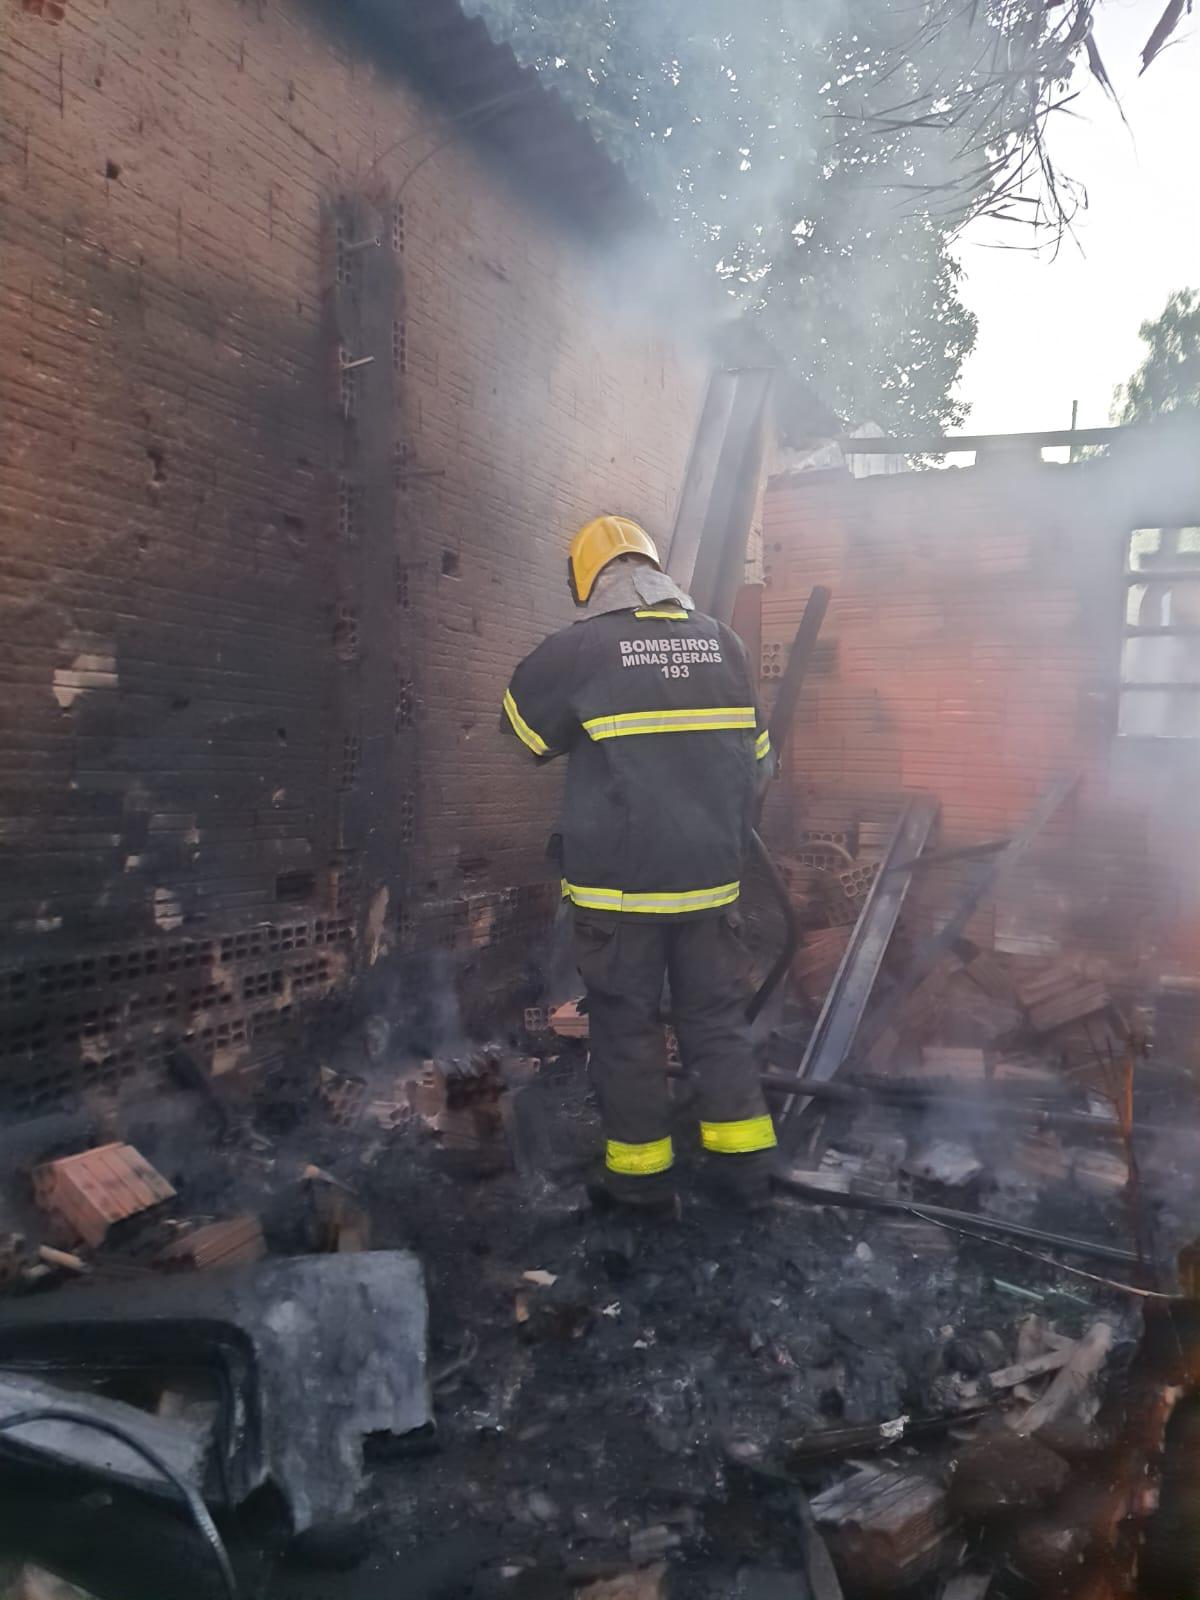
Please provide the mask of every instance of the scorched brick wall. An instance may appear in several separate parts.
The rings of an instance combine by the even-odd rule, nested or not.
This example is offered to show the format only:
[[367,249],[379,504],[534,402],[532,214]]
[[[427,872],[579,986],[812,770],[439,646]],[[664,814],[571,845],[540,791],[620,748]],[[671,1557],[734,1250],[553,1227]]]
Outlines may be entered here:
[[74,0],[41,8],[0,0],[0,964],[0,1086],[22,1107],[136,1074],[179,1043],[219,1071],[269,1056],[299,1002],[342,981],[357,950],[367,960],[392,930],[415,942],[427,903],[455,908],[451,937],[482,945],[513,892],[537,880],[557,788],[497,735],[497,704],[515,659],[570,614],[564,583],[564,541],[575,522],[609,504],[667,530],[699,401],[697,375],[599,296],[587,249],[505,179],[432,104],[323,32],[309,7],[228,0]]
[[[1200,476],[1192,451],[1133,456],[1128,452],[1068,468],[1013,458],[965,469],[853,480],[841,471],[773,479],[766,508],[763,655],[767,693],[813,583],[829,584],[834,597],[794,730],[788,774],[797,828],[875,817],[904,791],[927,790],[942,801],[942,845],[952,847],[1006,837],[1018,829],[1054,776],[1078,772],[1082,780],[1022,869],[989,900],[970,930],[980,942],[1019,952],[1079,952],[1123,976],[1192,973],[1200,950],[1200,839],[1192,795],[1200,764],[1196,742],[1118,739],[1116,732],[1126,547],[1131,528],[1199,520]],[[965,875],[961,867],[923,873],[914,900],[931,919],[951,907]]]

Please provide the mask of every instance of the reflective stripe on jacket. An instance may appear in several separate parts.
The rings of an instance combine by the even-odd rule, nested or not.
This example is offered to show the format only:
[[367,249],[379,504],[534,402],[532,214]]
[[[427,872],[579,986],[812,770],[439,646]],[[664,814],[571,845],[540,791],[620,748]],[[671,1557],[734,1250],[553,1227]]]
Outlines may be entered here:
[[770,738],[757,708],[744,648],[734,632],[708,617],[674,604],[594,615],[550,637],[518,666],[504,699],[504,725],[540,760],[569,755],[563,815],[563,893],[582,909],[659,918],[713,914],[737,899],[744,856],[754,821],[757,776],[770,755]]

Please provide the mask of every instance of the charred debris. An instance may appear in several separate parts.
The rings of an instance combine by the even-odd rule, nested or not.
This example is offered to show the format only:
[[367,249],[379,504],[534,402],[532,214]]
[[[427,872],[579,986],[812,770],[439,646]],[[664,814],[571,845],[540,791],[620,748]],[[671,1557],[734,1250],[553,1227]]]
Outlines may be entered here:
[[[423,1058],[402,1024],[377,1014],[287,1086],[236,1099],[212,1079],[148,1101],[107,1102],[7,1128],[0,1374],[6,1600],[372,1594],[849,1600],[903,1593],[935,1600],[1188,1594],[1186,1450],[1200,1345],[1194,1231],[1200,1125],[1194,1081],[1155,1050],[1153,1010],[1066,957],[1052,963],[982,951],[965,934],[970,916],[1039,836],[1074,787],[1070,775],[1047,788],[1015,835],[971,852],[969,889],[937,930],[920,936],[905,916],[913,881],[942,859],[936,797],[910,796],[889,821],[813,832],[746,896],[762,1063],[786,1158],[769,1212],[737,1218],[692,1186],[679,1220],[652,1224],[596,1209],[584,1187],[599,1135],[588,1084],[586,1003],[534,1004],[498,1039]],[[666,1006],[663,1049],[683,1132],[689,1091]]]
[[[1200,1355],[1196,1230],[1200,1109],[1193,1075],[1156,1046],[1156,1008],[1079,956],[1009,956],[971,941],[972,918],[1044,838],[1078,784],[1070,771],[1046,784],[1012,835],[961,848],[941,841],[936,793],[778,826],[786,785],[769,801],[742,898],[756,1039],[783,1155],[771,1207],[745,1217],[706,1195],[690,1144],[689,1084],[663,1003],[663,1056],[676,1106],[685,1204],[676,1221],[633,1219],[597,1206],[586,1184],[601,1138],[589,1082],[587,1004],[543,981],[496,1008],[493,1038],[468,1038],[443,966],[408,1010],[340,1011],[272,1078],[212,1078],[178,1050],[172,1090],[143,1100],[92,1093],[80,1106],[6,1126],[0,1250],[0,1545],[3,1600],[461,1596],[603,1600],[856,1600],[901,1593],[927,1600],[1099,1600],[1195,1592],[1188,1456]],[[688,473],[669,565],[711,615],[733,615],[762,466],[770,375],[752,370],[715,375],[692,456],[720,470]],[[771,705],[771,746],[784,752],[831,595],[813,589]],[[964,872],[958,901],[931,920],[913,887],[949,861]]]
[[[706,1194],[690,1133],[689,1084],[663,1001],[663,1064],[674,1094],[684,1204],[677,1219],[632,1218],[598,1205],[587,1181],[602,1141],[589,1081],[587,1004],[556,985],[570,954],[528,950],[528,974],[493,1008],[490,1037],[466,1033],[446,964],[432,951],[423,990],[392,1006],[398,986],[368,981],[298,1040],[286,1072],[210,1076],[179,1043],[168,1050],[174,1088],[144,1098],[92,1088],[77,1105],[0,1129],[0,1600],[370,1600],[374,1596],[613,1600],[1112,1600],[1197,1593],[1192,1507],[1200,1343],[1200,1108],[1196,1085],[1150,997],[1062,942],[1053,961],[973,942],[974,918],[1038,850],[1042,861],[1080,779],[1069,770],[1044,782],[1009,835],[964,846],[942,838],[936,792],[800,813],[785,782],[767,800],[740,902],[753,978],[750,1012],[783,1156],[769,1209],[745,1216]],[[714,374],[697,433],[667,565],[708,615],[734,617],[762,475],[772,375],[742,368]],[[785,753],[831,594],[814,585],[774,685],[770,745]],[[930,917],[920,882],[949,863],[962,874],[958,896]],[[366,920],[373,958],[385,945],[386,889]]]

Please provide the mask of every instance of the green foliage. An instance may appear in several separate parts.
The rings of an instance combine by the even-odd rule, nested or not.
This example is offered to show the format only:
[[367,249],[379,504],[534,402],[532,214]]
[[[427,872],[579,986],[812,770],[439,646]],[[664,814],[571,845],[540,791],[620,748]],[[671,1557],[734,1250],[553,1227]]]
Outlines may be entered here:
[[1144,363],[1116,393],[1113,411],[1113,420],[1123,424],[1142,422],[1160,414],[1182,410],[1200,410],[1200,291],[1185,289],[1172,293],[1159,317],[1142,323],[1138,333],[1148,348]]
[[[874,420],[890,431],[936,432],[962,422],[963,410],[950,393],[975,337],[975,321],[960,300],[952,242],[965,218],[1000,202],[1028,222],[1037,208],[1009,195],[1014,163],[1076,47],[1063,31],[1069,13],[1087,18],[1090,1],[1053,9],[1031,0],[757,0],[470,0],[492,28],[557,88],[683,236],[699,261],[825,409],[848,421]],[[1027,153],[1035,171],[1042,151],[1029,143]]]

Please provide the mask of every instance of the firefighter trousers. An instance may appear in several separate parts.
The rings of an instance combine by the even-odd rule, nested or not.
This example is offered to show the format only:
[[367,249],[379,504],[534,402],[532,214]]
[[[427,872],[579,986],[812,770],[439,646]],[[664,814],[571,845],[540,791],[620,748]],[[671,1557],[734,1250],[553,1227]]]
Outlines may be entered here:
[[697,1088],[702,1146],[715,1156],[754,1157],[759,1166],[777,1141],[758,1078],[745,1011],[747,1001],[746,958],[734,916],[724,913],[678,922],[646,921],[635,915],[604,917],[580,912],[575,923],[577,960],[588,995],[592,1073],[601,1105],[609,1181],[631,1186],[669,1170],[674,1158],[661,1008],[664,977],[669,978],[674,1023],[683,1065]]

